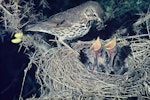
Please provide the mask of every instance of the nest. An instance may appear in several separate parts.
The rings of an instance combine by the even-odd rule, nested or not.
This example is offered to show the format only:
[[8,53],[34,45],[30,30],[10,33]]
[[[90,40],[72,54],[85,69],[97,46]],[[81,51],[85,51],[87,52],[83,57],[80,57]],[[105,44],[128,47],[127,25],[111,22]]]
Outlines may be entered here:
[[[77,100],[75,99],[84,100],[95,100],[120,99],[124,100],[130,97],[148,98],[150,97],[150,78],[147,76],[150,76],[150,51],[149,53],[150,48],[150,44],[148,40],[143,40],[139,38],[135,40],[128,42],[126,38],[118,39],[117,45],[121,46],[129,43],[132,51],[132,55],[128,56],[125,60],[125,65],[128,69],[128,71],[121,75],[110,74],[102,72],[95,72],[87,67],[85,63],[81,62],[80,58],[63,46],[61,47],[52,47],[49,45],[38,35],[28,36],[24,36],[23,41],[21,44],[28,50],[34,47],[35,51],[30,54],[30,63],[28,67],[29,69],[34,63],[37,67],[36,74],[36,78],[41,87],[40,88],[41,95],[37,98],[34,96],[27,99],[30,100],[57,100],[65,99],[72,100]],[[89,50],[89,49],[93,41],[90,41],[86,44],[75,43],[71,44],[74,49],[78,51],[81,50]]]

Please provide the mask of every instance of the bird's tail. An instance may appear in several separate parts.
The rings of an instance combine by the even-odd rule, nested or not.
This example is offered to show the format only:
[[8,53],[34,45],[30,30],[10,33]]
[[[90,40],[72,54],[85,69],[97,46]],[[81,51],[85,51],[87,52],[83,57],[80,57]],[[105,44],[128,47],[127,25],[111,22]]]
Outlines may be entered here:
[[25,31],[33,31],[42,32],[49,33],[49,31],[52,27],[44,24],[42,23],[37,23],[39,24],[34,24],[28,25],[26,26]]

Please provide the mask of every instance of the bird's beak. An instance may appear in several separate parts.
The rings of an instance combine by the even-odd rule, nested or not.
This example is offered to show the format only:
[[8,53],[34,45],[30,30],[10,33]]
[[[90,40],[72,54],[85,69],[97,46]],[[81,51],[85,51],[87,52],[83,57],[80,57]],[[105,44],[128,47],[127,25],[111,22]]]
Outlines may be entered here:
[[101,18],[98,17],[97,21],[99,22],[103,22]]
[[94,41],[94,42],[90,48],[90,49],[94,51],[94,61],[93,66],[94,64],[93,69],[94,72],[97,71],[98,63],[98,53],[101,47],[101,43],[99,37]]
[[101,46],[101,42],[99,38],[100,37],[98,37],[95,42],[94,42],[90,48],[91,50],[96,51],[100,50]]
[[99,30],[100,30],[104,27],[104,23],[101,18],[98,18],[96,25],[96,29]]
[[109,56],[110,56],[114,53],[114,49],[116,45],[116,37],[113,38],[113,39],[106,44],[104,45],[105,49],[109,51]]

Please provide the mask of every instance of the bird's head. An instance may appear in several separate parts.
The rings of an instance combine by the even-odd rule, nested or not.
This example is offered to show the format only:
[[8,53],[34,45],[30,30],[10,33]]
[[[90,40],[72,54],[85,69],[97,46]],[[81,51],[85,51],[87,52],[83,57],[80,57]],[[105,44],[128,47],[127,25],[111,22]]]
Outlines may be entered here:
[[101,7],[98,2],[92,1],[88,1],[90,2],[85,3],[86,5],[85,9],[83,10],[85,10],[84,13],[86,17],[89,21],[96,22],[97,27],[101,27],[103,23],[104,16],[104,12],[102,8]]

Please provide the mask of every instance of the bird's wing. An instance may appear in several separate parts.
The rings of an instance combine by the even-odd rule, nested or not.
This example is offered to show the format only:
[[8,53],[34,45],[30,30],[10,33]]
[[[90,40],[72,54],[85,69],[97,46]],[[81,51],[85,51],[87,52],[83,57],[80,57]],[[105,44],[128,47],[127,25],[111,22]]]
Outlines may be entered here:
[[[63,12],[56,14],[52,16],[47,20],[48,21],[43,22],[50,26],[58,28],[56,27],[71,27],[73,25],[71,21],[68,19],[67,19],[69,16],[69,15],[65,13]],[[66,16],[68,15],[68,17]]]
[[40,22],[36,24],[32,24],[27,26],[25,30],[28,31],[33,31],[46,32],[47,34],[48,30],[49,30],[53,28],[66,27],[71,27],[72,25],[70,22],[64,19],[56,18],[51,18],[43,22]]
[[40,22],[36,24],[32,24],[27,26],[26,29],[26,31],[33,31],[46,32],[52,28],[67,27],[71,27],[73,24],[65,19],[63,17],[62,19],[57,17],[55,18],[51,18],[43,22]]

